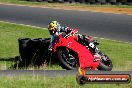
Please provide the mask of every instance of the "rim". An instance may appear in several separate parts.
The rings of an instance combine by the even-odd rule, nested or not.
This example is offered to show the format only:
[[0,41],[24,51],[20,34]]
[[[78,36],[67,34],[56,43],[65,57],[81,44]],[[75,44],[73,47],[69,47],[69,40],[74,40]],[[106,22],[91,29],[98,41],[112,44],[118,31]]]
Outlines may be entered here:
[[75,57],[67,50],[62,50],[61,53],[61,55],[64,61],[69,65],[74,68],[78,67],[77,66],[77,62]]

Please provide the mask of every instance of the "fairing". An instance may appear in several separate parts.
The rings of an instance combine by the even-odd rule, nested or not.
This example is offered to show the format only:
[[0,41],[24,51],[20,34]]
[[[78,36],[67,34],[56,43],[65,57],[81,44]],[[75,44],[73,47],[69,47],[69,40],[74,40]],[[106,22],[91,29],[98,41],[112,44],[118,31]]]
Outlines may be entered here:
[[57,41],[53,48],[55,53],[57,49],[57,48],[62,47],[66,47],[72,50],[77,53],[78,57],[79,61],[78,59],[79,63],[79,67],[83,69],[84,68],[91,68],[91,70],[95,70],[98,66],[99,65],[99,61],[94,62],[94,57],[88,49],[84,46],[80,44],[76,41],[76,36],[71,36],[67,38],[63,38],[61,37],[60,36],[59,41]]

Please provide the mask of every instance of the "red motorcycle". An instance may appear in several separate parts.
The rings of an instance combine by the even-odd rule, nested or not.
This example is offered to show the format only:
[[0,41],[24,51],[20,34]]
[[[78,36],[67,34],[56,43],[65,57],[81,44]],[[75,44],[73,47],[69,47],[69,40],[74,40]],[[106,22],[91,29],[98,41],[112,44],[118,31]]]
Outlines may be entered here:
[[79,42],[77,38],[78,38],[77,36],[78,30],[76,29],[75,28],[72,32],[64,37],[61,35],[59,35],[59,38],[58,38],[53,46],[53,52],[56,53],[57,57],[57,59],[58,59],[61,66],[65,69],[69,70],[76,69],[78,67],[82,68],[83,69],[95,70],[96,69],[101,70],[105,70],[109,71],[112,70],[112,62],[107,55],[104,54],[95,46],[99,44],[93,40],[92,41],[92,37],[88,37],[90,42],[91,43],[86,44],[83,42]]

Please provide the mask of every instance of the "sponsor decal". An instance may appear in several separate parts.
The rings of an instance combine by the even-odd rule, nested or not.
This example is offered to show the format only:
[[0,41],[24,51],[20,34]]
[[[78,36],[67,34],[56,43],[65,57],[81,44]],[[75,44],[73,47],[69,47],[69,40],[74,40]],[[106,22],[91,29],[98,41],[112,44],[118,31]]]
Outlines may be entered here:
[[128,74],[109,74],[111,73],[107,74],[86,74],[86,72],[84,70],[78,69],[77,79],[77,83],[82,84],[86,84],[87,82],[87,84],[91,83],[89,84],[93,83],[108,84],[119,84],[130,83],[131,79],[131,76]]

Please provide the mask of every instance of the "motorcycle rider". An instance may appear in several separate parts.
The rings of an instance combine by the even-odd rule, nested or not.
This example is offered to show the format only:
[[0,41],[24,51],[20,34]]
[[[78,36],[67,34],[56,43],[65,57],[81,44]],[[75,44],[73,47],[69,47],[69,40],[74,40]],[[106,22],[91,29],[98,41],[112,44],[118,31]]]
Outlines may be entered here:
[[[52,51],[53,46],[55,43],[55,42],[58,38],[61,33],[63,37],[71,33],[73,29],[68,27],[64,27],[59,24],[59,22],[55,21],[51,21],[48,26],[48,29],[51,36],[51,42],[50,40],[49,50]],[[89,40],[87,36],[79,34],[78,35],[77,37],[79,38],[77,38],[79,42],[82,42],[89,43],[90,40]]]

